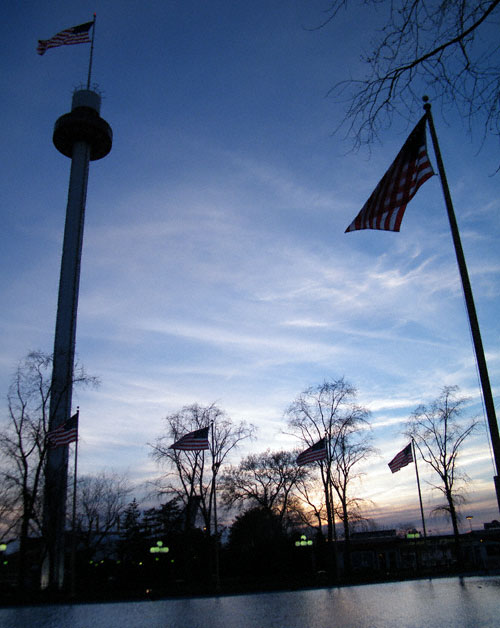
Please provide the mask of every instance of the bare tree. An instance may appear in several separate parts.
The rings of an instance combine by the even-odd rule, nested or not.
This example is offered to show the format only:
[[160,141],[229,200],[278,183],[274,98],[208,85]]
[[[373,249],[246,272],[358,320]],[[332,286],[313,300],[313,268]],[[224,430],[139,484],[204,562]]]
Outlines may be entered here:
[[298,436],[305,446],[310,446],[324,437],[328,444],[328,455],[326,459],[315,463],[319,467],[327,514],[328,536],[329,541],[336,537],[333,489],[333,467],[338,446],[344,434],[353,434],[358,430],[366,428],[369,411],[355,403],[356,389],[342,378],[337,380],[326,381],[322,384],[309,388],[299,395],[286,412],[288,424],[294,435]]
[[360,416],[356,422],[345,422],[340,428],[335,447],[332,451],[332,458],[333,462],[331,480],[339,501],[338,513],[343,523],[344,535],[344,563],[347,574],[351,571],[350,550],[350,536],[351,526],[362,519],[361,506],[365,500],[353,495],[351,488],[354,481],[359,480],[362,474],[357,470],[358,464],[375,453],[375,449],[370,445],[371,437],[367,422]]
[[1,466],[3,464],[3,460],[0,464],[0,543],[8,540],[11,533],[15,527],[18,520],[18,512],[16,512],[17,505],[16,502],[18,495],[15,484],[8,481]]
[[[463,118],[468,119],[470,129],[475,118],[484,124],[484,134],[500,135],[500,109],[498,105],[498,93],[500,84],[499,41],[497,35],[500,0],[401,0],[397,2],[390,0],[361,0],[365,14],[368,5],[377,5],[378,10],[387,10],[388,16],[384,27],[370,44],[370,51],[362,57],[367,69],[366,77],[358,79],[347,79],[335,85],[330,91],[348,104],[344,121],[354,138],[355,146],[372,142],[385,122],[391,119],[394,113],[413,118],[423,94],[427,93],[445,108],[456,107]],[[325,20],[316,27],[321,28],[333,22],[341,9],[355,4],[354,0],[331,0]]]
[[236,466],[229,467],[223,475],[221,481],[223,502],[230,507],[236,504],[258,506],[278,516],[278,521],[282,523],[288,511],[291,495],[299,480],[305,478],[308,474],[307,468],[296,466],[296,453],[284,451],[267,451],[260,454],[252,454],[247,456]]
[[[153,459],[166,468],[166,474],[160,479],[160,492],[179,497],[187,512],[186,525],[194,520],[194,511],[199,506],[207,533],[211,534],[215,521],[214,517],[216,506],[215,493],[218,475],[222,464],[242,440],[253,437],[255,429],[252,425],[242,422],[236,425],[225,412],[213,404],[206,406],[192,404],[165,418],[165,431],[151,446]],[[206,455],[204,451],[182,451],[171,449],[171,444],[187,433],[211,425],[210,450]]]
[[327,524],[327,516],[325,499],[321,497],[324,493],[322,489],[318,490],[318,482],[309,472],[305,478],[298,478],[296,485],[296,490],[290,505],[295,512],[297,518],[305,525],[316,530],[319,537],[323,537],[323,532],[322,528],[325,523]]
[[451,520],[457,554],[457,560],[460,560],[460,549],[458,507],[465,501],[464,490],[465,474],[460,472],[457,465],[460,451],[465,441],[476,429],[478,423],[475,419],[462,420],[461,416],[463,412],[466,398],[458,396],[459,389],[455,386],[447,386],[442,389],[440,396],[427,405],[418,406],[408,420],[405,434],[413,439],[424,461],[429,464],[440,480],[439,484],[432,485],[445,497],[445,503],[436,509],[447,513]]
[[[9,489],[12,510],[9,525],[19,536],[20,541],[19,560],[19,585],[24,585],[26,546],[30,532],[38,535],[42,532],[41,511],[41,493],[44,467],[48,445],[47,439],[49,404],[51,389],[52,356],[41,352],[30,352],[19,365],[15,372],[7,394],[8,408],[8,417],[0,434],[0,482]],[[97,379],[87,375],[82,366],[76,366],[73,376],[73,385],[89,385],[97,383]]]
[[76,525],[78,536],[88,554],[93,555],[102,545],[109,533],[113,530],[117,531],[120,519],[126,507],[132,488],[127,478],[113,472],[102,471],[96,475],[85,475],[77,478]]

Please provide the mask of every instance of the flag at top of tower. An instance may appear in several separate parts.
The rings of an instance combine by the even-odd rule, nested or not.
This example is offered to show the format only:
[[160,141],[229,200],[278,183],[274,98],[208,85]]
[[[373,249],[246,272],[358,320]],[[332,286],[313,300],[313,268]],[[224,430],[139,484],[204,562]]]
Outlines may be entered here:
[[197,451],[209,449],[208,432],[210,427],[205,427],[186,434],[169,447],[173,449],[187,451]]
[[345,232],[366,229],[375,229],[399,232],[402,219],[407,205],[422,184],[434,175],[432,167],[427,154],[426,137],[426,115],[424,115],[407,139],[396,158],[356,217]]
[[48,40],[38,40],[37,51],[39,55],[42,55],[50,48],[58,47],[64,45],[70,45],[84,43],[91,43],[91,40],[89,36],[89,30],[94,25],[94,21],[90,21],[64,30],[58,33]]

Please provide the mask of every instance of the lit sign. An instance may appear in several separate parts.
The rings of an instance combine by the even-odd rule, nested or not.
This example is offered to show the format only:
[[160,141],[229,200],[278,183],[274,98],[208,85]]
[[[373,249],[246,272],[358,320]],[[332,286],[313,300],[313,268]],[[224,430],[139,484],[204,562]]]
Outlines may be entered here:
[[168,553],[169,551],[169,547],[163,547],[163,542],[161,541],[157,541],[156,546],[154,546],[150,547],[150,553],[154,554],[159,553]]
[[313,541],[311,540],[307,540],[307,538],[305,535],[301,535],[300,540],[296,541],[295,544],[296,547],[300,547],[311,546],[313,545]]

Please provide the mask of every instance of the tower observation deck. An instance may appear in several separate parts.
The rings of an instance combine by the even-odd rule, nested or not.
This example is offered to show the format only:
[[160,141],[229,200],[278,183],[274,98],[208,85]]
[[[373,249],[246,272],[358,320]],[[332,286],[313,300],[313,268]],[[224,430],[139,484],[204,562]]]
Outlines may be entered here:
[[108,123],[99,116],[101,100],[99,93],[91,90],[83,89],[75,92],[73,96],[72,111],[61,116],[56,122],[53,135],[53,142],[58,151],[67,157],[72,158],[74,146],[79,142],[85,142],[90,147],[90,161],[98,160],[104,157],[110,152],[112,144],[112,130]]

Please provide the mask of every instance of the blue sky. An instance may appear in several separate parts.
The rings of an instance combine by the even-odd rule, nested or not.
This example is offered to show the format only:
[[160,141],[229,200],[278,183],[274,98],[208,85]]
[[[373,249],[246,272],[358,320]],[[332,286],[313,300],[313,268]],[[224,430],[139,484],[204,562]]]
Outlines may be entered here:
[[[239,453],[296,447],[296,441],[283,434],[285,409],[305,387],[343,376],[358,388],[358,400],[372,411],[373,434],[381,456],[370,461],[358,493],[373,501],[370,510],[379,521],[418,521],[415,479],[410,467],[392,477],[386,463],[406,444],[401,425],[418,404],[436,397],[444,385],[458,385],[470,399],[469,414],[482,416],[479,388],[460,282],[438,177],[426,182],[408,208],[399,234],[369,231],[343,234],[395,156],[414,123],[398,118],[371,151],[349,152],[350,144],[332,132],[343,118],[344,107],[326,94],[335,82],[363,72],[359,57],[368,46],[367,34],[384,14],[365,9],[343,14],[326,29],[307,30],[320,22],[329,2],[296,0],[241,2],[217,1],[79,2],[9,3],[2,23],[3,165],[0,175],[2,202],[0,323],[1,327],[0,388],[5,391],[17,362],[33,348],[52,352],[60,261],[70,162],[51,145],[54,120],[70,110],[72,90],[86,80],[89,45],[71,46],[36,55],[36,41],[98,15],[93,77],[104,95],[101,113],[115,132],[112,153],[90,167],[78,318],[77,353],[88,372],[101,378],[101,388],[76,395],[82,416],[79,468],[83,474],[103,468],[124,472],[138,484],[158,475],[146,446],[162,431],[162,417],[186,404],[215,402],[236,420],[247,420],[258,426],[258,438]],[[476,129],[473,139],[454,111],[434,107],[434,115],[470,273],[494,395],[499,397],[499,293],[498,144]],[[492,481],[493,471],[485,427],[471,440],[463,456],[463,468],[471,478],[467,511],[477,524],[498,517]],[[436,494],[425,484],[423,501],[428,512],[436,502]]]

